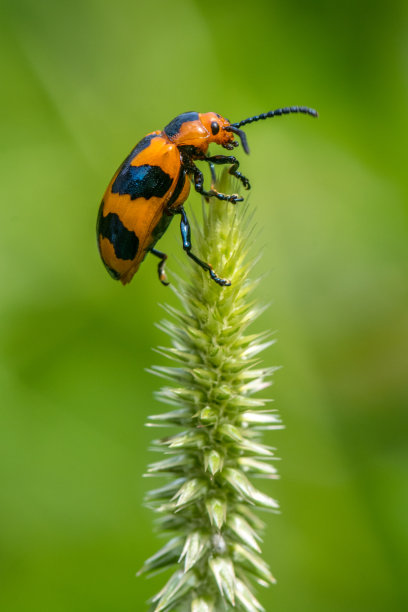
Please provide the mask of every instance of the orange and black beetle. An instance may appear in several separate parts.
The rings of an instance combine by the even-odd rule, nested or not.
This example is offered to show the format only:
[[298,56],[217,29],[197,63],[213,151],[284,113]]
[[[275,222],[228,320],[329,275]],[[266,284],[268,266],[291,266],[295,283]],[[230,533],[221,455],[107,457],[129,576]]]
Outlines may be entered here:
[[218,192],[213,187],[207,192],[203,187],[203,175],[194,162],[200,160],[208,162],[214,177],[214,164],[230,164],[229,173],[239,179],[246,189],[250,188],[249,180],[238,171],[239,163],[235,157],[223,155],[206,156],[210,144],[215,143],[230,151],[240,143],[234,140],[234,135],[238,135],[245,152],[249,153],[246,135],[239,127],[262,119],[292,113],[302,113],[317,117],[317,112],[311,108],[294,106],[271,111],[231,124],[228,120],[213,112],[204,113],[190,112],[181,114],[171,121],[163,130],[150,133],[139,142],[120,167],[110,182],[100,206],[97,224],[97,237],[99,250],[103,261],[110,275],[124,284],[129,283],[149,251],[160,259],[158,266],[159,278],[163,284],[168,285],[163,267],[167,256],[153,247],[166,230],[174,215],[181,214],[181,231],[184,249],[188,256],[208,272],[214,281],[223,286],[230,285],[230,281],[220,278],[209,264],[201,260],[191,252],[190,227],[183,205],[189,195],[190,185],[189,176],[193,180],[196,191],[206,197],[213,197],[235,203],[243,200],[237,194],[227,195]]

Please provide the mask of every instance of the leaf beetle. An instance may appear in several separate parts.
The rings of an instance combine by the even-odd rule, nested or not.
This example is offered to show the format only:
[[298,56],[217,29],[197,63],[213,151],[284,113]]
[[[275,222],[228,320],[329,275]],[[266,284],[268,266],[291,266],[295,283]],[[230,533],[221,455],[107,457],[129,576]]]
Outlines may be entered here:
[[211,112],[204,113],[188,112],[178,115],[163,129],[148,134],[137,144],[116,172],[108,186],[100,206],[97,222],[97,239],[99,251],[104,264],[110,275],[124,284],[128,284],[149,252],[159,258],[158,270],[159,278],[164,285],[169,285],[163,268],[168,255],[154,248],[176,214],[182,216],[180,225],[183,247],[189,257],[205,270],[215,282],[222,286],[230,285],[229,281],[218,276],[210,264],[199,259],[192,251],[190,226],[183,205],[189,195],[191,179],[197,192],[208,198],[214,198],[234,203],[244,200],[236,194],[227,195],[219,192],[212,186],[210,190],[204,190],[203,174],[196,165],[196,161],[209,162],[213,178],[215,165],[228,164],[230,174],[238,179],[247,190],[251,187],[248,179],[238,171],[239,161],[232,155],[207,155],[209,144],[214,143],[230,151],[240,144],[234,139],[237,135],[246,154],[250,153],[245,133],[240,128],[245,125],[268,118],[294,113],[301,113],[317,117],[317,112],[313,109],[301,106],[292,106],[271,111],[232,123],[217,113]]

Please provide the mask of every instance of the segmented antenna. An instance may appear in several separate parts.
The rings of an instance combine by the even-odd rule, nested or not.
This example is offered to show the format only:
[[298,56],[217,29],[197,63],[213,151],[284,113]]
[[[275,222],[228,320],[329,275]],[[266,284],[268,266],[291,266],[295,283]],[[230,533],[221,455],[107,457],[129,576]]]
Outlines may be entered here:
[[231,125],[232,127],[239,128],[244,125],[254,122],[272,117],[284,115],[294,113],[301,113],[310,115],[314,117],[318,117],[318,114],[316,110],[307,107],[301,106],[292,106],[278,109],[245,119],[239,122],[233,123]]

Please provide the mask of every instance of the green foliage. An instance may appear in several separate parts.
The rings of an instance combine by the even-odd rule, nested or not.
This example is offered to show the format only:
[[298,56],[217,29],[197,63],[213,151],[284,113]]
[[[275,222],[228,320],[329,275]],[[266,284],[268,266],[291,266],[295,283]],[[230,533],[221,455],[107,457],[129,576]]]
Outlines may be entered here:
[[[259,521],[254,514],[256,507],[274,510],[278,508],[277,502],[252,484],[251,477],[276,478],[276,470],[270,463],[275,458],[273,450],[262,442],[262,431],[281,427],[276,411],[265,407],[267,401],[256,395],[268,386],[272,368],[260,368],[258,354],[272,343],[269,332],[250,334],[247,329],[263,310],[251,296],[258,281],[252,279],[254,259],[250,252],[252,227],[245,204],[232,205],[213,201],[203,204],[204,226],[194,228],[194,250],[199,256],[213,265],[217,273],[231,280],[231,287],[221,288],[197,264],[191,264],[185,278],[178,279],[176,292],[181,305],[180,310],[167,306],[171,319],[162,322],[161,327],[171,339],[171,348],[161,348],[177,365],[170,367],[153,367],[152,371],[171,382],[158,393],[158,399],[176,407],[171,412],[155,415],[150,419],[155,426],[176,427],[182,430],[153,442],[153,449],[164,453],[165,458],[149,465],[148,475],[165,476],[169,482],[147,494],[147,503],[159,516],[159,528],[173,532],[174,537],[146,562],[142,572],[150,572],[174,566],[178,567],[165,586],[152,601],[155,612],[178,610],[219,612],[233,608],[253,612],[263,609],[253,593],[250,578],[265,586],[274,582],[272,574],[260,555]],[[232,185],[225,175],[218,190],[232,193]]]

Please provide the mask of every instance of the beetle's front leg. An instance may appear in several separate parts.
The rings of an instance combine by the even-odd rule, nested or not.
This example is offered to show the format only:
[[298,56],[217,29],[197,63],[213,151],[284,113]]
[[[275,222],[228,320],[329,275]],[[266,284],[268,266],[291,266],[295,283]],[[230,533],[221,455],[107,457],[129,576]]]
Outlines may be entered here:
[[210,167],[213,164],[221,165],[222,164],[231,164],[231,167],[228,172],[233,176],[239,179],[247,190],[251,188],[249,180],[240,172],[238,171],[239,163],[235,156],[217,155],[206,157],[205,156],[204,160],[210,163]]
[[218,284],[222,286],[230,286],[231,282],[225,279],[220,278],[214,271],[211,265],[199,259],[196,255],[191,252],[192,245],[191,244],[191,231],[189,222],[183,206],[176,210],[181,216],[180,228],[183,242],[183,248],[186,252],[189,257],[205,270],[209,272],[211,278]]
[[211,189],[215,189],[217,178],[214,164],[211,162],[209,162],[209,166],[211,175]]
[[[209,164],[211,176],[211,190],[215,190],[215,187],[217,179],[215,168],[214,164],[210,162]],[[210,197],[205,197],[205,199],[207,203],[210,201]]]
[[195,166],[193,170],[194,176],[194,183],[196,191],[205,197],[215,197],[220,200],[227,201],[234,203],[243,201],[243,198],[236,194],[229,195],[223,194],[219,192],[213,188],[208,191],[204,190],[203,183],[204,180],[202,172]]

